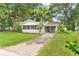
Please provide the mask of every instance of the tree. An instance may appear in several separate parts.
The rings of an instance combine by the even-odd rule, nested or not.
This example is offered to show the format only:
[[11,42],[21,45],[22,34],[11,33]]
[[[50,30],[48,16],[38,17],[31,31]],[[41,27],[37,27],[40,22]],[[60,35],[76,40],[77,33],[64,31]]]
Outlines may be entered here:
[[55,15],[62,14],[63,16],[63,25],[68,29],[66,30],[70,30],[75,31],[75,22],[76,24],[75,20],[78,19],[78,13],[79,15],[78,10],[79,9],[77,5],[79,4],[67,3],[62,4],[58,3],[60,4],[52,4],[50,5],[50,9],[53,10],[54,15],[57,16]]
[[38,21],[42,21],[40,20],[47,21],[51,21],[52,19],[52,15],[48,7],[42,6],[43,7],[39,7],[39,8],[34,10],[34,15],[36,16],[34,16],[37,20]]
[[41,34],[41,30],[44,26],[44,24],[42,20],[41,20],[38,25],[39,33],[40,34]]
[[7,4],[3,3],[4,4],[0,4],[0,25],[2,30],[8,30],[5,28],[9,27],[8,28],[9,31],[12,26],[13,30],[13,31],[17,31],[18,24],[17,26],[17,24],[24,21],[28,19],[33,19],[33,21],[36,17],[36,21],[42,21],[40,20],[44,21],[47,21],[52,19],[52,16],[50,11],[49,8],[44,6],[40,3],[26,3],[28,4],[22,3],[17,4],[19,3],[12,3],[8,4],[7,2]]
[[6,14],[7,10],[6,9],[6,5],[4,4],[0,4],[0,22],[1,30],[5,30],[6,25],[6,21],[7,15]]
[[16,25],[17,21],[22,21],[23,19],[27,19],[31,18],[32,10],[40,4],[25,4],[21,3],[23,4],[19,4],[15,3],[17,4],[12,4],[8,5],[10,6],[9,10],[10,8],[10,13],[9,11],[10,15],[8,15],[12,18],[13,26],[13,31],[16,31],[17,29],[17,23]]

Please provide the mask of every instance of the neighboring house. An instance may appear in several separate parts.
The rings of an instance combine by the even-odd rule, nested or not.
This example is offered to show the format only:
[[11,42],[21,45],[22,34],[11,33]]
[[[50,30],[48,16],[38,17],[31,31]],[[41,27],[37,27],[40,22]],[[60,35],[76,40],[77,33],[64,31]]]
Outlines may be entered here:
[[[39,22],[37,22],[33,20],[28,20],[26,21],[21,24],[22,30],[22,32],[26,33],[24,32],[29,33],[39,33],[39,29],[38,28]],[[44,22],[44,27],[41,29],[41,33],[51,33],[56,31],[57,23],[58,22]]]

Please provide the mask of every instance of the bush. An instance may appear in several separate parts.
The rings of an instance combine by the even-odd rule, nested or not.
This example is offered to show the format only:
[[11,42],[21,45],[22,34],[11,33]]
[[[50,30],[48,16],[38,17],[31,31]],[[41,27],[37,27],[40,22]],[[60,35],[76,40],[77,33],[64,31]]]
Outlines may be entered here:
[[76,41],[66,41],[65,47],[66,47],[73,51],[74,52],[76,53],[74,54],[79,54],[79,46],[78,46]]
[[17,27],[17,31],[20,32],[21,32],[21,26],[19,24]]
[[63,24],[59,24],[58,29],[59,32],[63,32],[66,31],[66,27],[65,29]]

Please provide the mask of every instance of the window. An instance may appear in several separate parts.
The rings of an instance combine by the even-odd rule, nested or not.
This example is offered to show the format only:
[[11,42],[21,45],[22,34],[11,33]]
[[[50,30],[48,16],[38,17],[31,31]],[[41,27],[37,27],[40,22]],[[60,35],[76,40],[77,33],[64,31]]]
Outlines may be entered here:
[[23,25],[23,29],[37,29],[37,25]]
[[29,29],[31,28],[27,25],[23,25],[23,29]]
[[26,29],[26,25],[23,25],[23,29]]
[[27,24],[26,29],[30,29],[30,26],[28,25]]
[[31,29],[37,29],[37,25],[31,25]]

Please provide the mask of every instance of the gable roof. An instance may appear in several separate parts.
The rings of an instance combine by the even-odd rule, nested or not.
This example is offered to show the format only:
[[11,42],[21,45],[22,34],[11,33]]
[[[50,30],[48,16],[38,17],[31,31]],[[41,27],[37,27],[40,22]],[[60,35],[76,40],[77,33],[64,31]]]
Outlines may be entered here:
[[[26,21],[21,24],[24,25],[38,25],[40,23],[33,20],[26,20]],[[51,22],[44,22],[44,25],[47,26],[57,26],[57,22],[53,22],[55,21]]]
[[57,26],[58,23],[56,22],[49,22],[44,26]]
[[38,25],[40,23],[33,20],[26,20],[26,21],[21,24],[24,25]]

